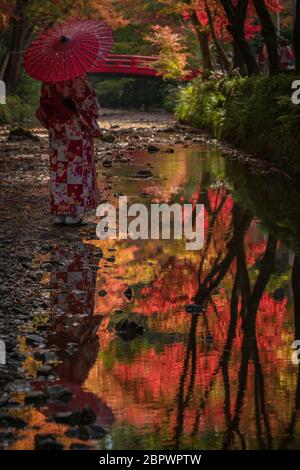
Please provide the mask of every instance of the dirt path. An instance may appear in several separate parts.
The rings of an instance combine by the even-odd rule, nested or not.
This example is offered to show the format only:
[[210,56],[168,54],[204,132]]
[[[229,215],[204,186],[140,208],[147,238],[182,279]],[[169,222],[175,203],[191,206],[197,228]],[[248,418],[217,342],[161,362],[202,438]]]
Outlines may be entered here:
[[[28,381],[22,365],[26,359],[26,352],[19,348],[18,339],[20,334],[24,335],[28,344],[32,341],[32,322],[49,309],[49,299],[41,294],[41,280],[44,273],[43,258],[59,243],[75,243],[83,239],[95,239],[95,219],[92,214],[87,219],[88,225],[76,228],[57,227],[52,224],[52,218],[49,212],[49,200],[48,147],[47,134],[44,129],[32,127],[33,133],[39,136],[40,141],[9,142],[7,138],[9,131],[9,127],[1,127],[0,132],[0,155],[2,179],[1,190],[1,225],[0,234],[1,246],[0,273],[1,277],[0,292],[1,297],[0,320],[0,339],[6,343],[6,365],[0,365],[0,445],[8,445],[14,438],[14,433],[4,430],[8,426],[21,427],[27,424],[12,420],[8,411],[12,408],[18,410],[19,404],[14,402],[14,391],[28,390]],[[175,144],[190,145],[207,139],[196,130],[177,124],[171,115],[159,112],[145,113],[122,111],[103,110],[101,121],[104,132],[104,141],[96,141],[96,163],[98,175],[104,183],[100,189],[103,200],[114,200],[116,195],[111,194],[110,187],[105,185],[106,169],[112,166],[133,165],[133,152],[140,150],[149,151],[149,159],[154,158],[156,146],[161,149],[169,149]],[[47,325],[38,332],[41,343],[47,336]]]

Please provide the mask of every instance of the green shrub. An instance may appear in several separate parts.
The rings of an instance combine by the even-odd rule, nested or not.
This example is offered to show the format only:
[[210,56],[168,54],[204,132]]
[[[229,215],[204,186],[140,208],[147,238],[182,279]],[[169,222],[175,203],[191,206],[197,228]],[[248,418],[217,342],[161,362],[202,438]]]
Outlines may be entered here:
[[213,78],[207,81],[198,78],[181,90],[178,104],[176,108],[176,116],[182,121],[188,122],[196,127],[208,129],[213,132],[216,137],[220,137],[222,130],[224,119],[225,105],[225,97],[219,90],[220,86],[220,82]]
[[273,162],[279,167],[291,173],[300,174],[300,157],[299,153],[300,139],[299,127],[300,121],[300,106],[293,105],[291,99],[292,91],[291,86],[296,77],[291,74],[281,74],[274,77],[263,77],[235,78],[218,80],[214,78],[204,81],[198,78],[180,91],[176,114],[179,119],[196,127],[208,129],[213,132],[216,137],[226,139],[251,152],[259,157]]
[[11,123],[22,120],[24,117],[24,109],[23,104],[21,100],[18,96],[8,96],[5,105],[0,105],[0,123]]
[[23,71],[21,74],[20,81],[16,91],[16,95],[8,96],[5,105],[0,105],[0,123],[4,123],[8,124],[21,122],[25,119],[30,119],[34,118],[36,109],[39,101],[40,87],[40,83],[32,79]]

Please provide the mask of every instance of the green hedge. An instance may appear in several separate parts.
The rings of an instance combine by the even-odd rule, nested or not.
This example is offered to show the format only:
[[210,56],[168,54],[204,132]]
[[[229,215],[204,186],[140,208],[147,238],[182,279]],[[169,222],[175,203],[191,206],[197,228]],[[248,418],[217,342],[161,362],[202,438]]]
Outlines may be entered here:
[[292,175],[300,176],[300,106],[293,105],[291,100],[292,92],[291,83],[297,78],[293,75],[281,74],[275,77],[268,78],[264,77],[238,78],[218,80],[214,78],[207,81],[197,79],[181,90],[176,108],[176,114],[179,119],[196,127],[208,129],[218,138],[222,138],[232,142],[259,157],[272,162]]

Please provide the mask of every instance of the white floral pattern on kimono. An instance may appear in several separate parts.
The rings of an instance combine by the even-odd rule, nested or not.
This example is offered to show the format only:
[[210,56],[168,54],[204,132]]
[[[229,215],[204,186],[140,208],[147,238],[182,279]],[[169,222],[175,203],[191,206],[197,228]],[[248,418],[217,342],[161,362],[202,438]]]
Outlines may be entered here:
[[[37,116],[40,121],[49,131],[50,161],[51,199],[51,213],[56,214],[67,214],[78,215],[95,208],[99,200],[99,195],[96,180],[96,175],[94,158],[93,137],[99,137],[101,133],[97,121],[99,114],[99,105],[95,93],[84,76],[70,81],[52,84],[43,83],[41,93],[40,106],[37,112]],[[76,108],[71,110],[64,105],[62,99],[69,99]],[[61,107],[59,104],[61,99]]]

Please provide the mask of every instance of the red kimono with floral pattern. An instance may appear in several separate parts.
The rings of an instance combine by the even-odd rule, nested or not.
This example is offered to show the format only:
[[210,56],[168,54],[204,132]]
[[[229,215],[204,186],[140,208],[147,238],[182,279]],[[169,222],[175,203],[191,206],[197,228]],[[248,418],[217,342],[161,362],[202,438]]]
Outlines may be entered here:
[[95,93],[84,76],[69,81],[42,85],[40,104],[37,114],[38,119],[49,131],[51,183],[51,212],[56,215],[70,214],[76,216],[95,208],[98,202],[98,191],[96,177],[94,157],[93,138],[102,135],[96,120],[99,116],[99,105]]

